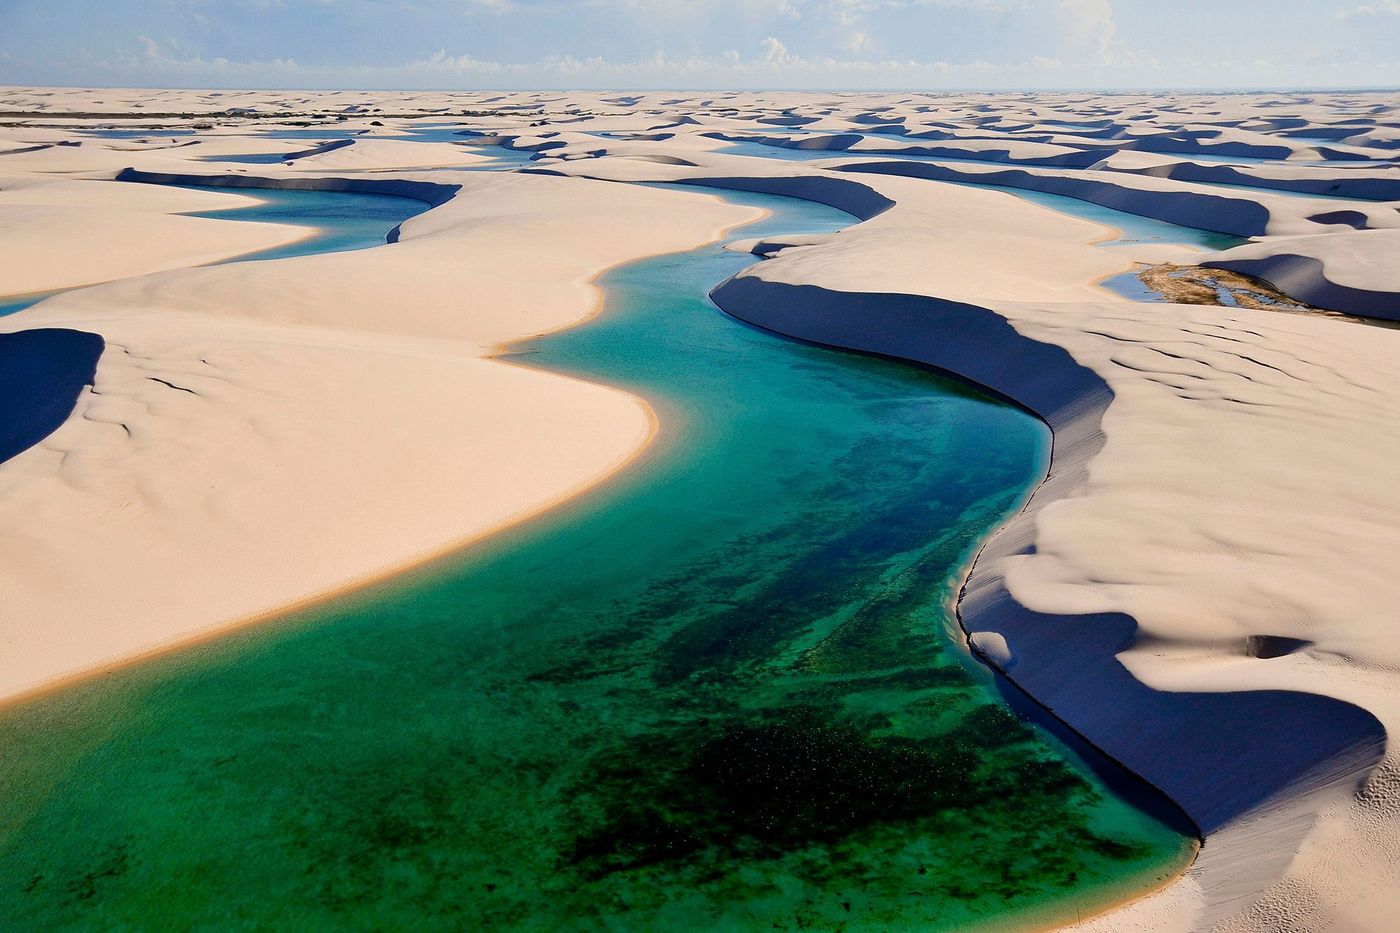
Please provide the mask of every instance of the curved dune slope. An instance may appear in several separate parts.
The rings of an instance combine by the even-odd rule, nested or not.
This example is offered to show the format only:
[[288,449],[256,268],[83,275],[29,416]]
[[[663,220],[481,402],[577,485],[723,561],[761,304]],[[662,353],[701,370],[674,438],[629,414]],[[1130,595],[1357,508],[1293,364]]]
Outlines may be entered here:
[[1400,229],[1359,231],[1320,236],[1281,237],[1228,250],[1203,261],[1202,265],[1234,271],[1268,281],[1283,293],[1314,306],[1366,317],[1398,321],[1400,312]]
[[[1385,839],[1391,808],[1371,803],[1388,772],[1387,735],[1400,723],[1386,619],[1399,598],[1386,566],[1400,510],[1387,477],[1400,450],[1400,433],[1386,413],[1400,398],[1389,372],[1400,336],[1319,318],[1113,300],[1089,284],[1123,266],[1114,252],[1092,247],[1104,229],[1034,207],[1005,192],[873,174],[861,194],[843,176],[771,162],[740,175],[736,159],[715,155],[710,166],[664,173],[672,181],[756,188],[834,203],[868,219],[836,237],[751,244],[772,259],[717,290],[716,302],[738,317],[793,336],[940,365],[1006,394],[1040,413],[1056,430],[1055,467],[1025,513],[991,542],[970,579],[962,610],[976,649],[1055,713],[1173,796],[1197,820],[1208,842],[1189,878],[1145,909],[1107,919],[1104,929],[1271,928],[1278,911],[1336,916],[1382,897],[1395,870],[1394,846]],[[657,175],[605,158],[553,168],[624,180]],[[1342,853],[1381,867],[1346,874],[1332,868]]]
[[[595,482],[628,460],[653,432],[648,407],[622,392],[489,360],[500,343],[569,325],[597,309],[592,277],[604,268],[639,255],[691,246],[754,214],[697,194],[617,187],[578,179],[463,178],[459,196],[404,225],[398,244],[376,249],[143,275],[58,296],[0,321],[0,331],[69,327],[101,335],[107,345],[91,390],[79,396],[74,415],[42,442],[3,464],[0,487],[7,662],[0,668],[0,689],[12,694],[62,675],[203,633],[240,619],[392,569],[520,518]],[[83,588],[66,585],[74,565],[85,567]],[[413,190],[411,183],[382,182],[385,192]],[[374,188],[373,182],[328,182],[327,186]]]

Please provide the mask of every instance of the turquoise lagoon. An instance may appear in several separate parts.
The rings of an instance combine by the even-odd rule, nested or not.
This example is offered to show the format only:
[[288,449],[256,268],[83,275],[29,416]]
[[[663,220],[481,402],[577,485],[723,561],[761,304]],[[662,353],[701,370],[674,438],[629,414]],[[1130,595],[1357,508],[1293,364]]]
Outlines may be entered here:
[[[925,370],[780,340],[723,317],[704,294],[753,259],[712,246],[630,264],[605,276],[606,312],[586,325],[517,346],[509,360],[623,387],[646,397],[660,413],[661,437],[622,477],[542,517],[415,571],[263,624],[0,710],[0,913],[12,928],[231,927],[474,929],[953,929],[1062,919],[1156,885],[1188,862],[1194,843],[1111,791],[1066,748],[1011,713],[959,645],[951,604],[975,545],[1017,506],[1046,469],[1048,432],[1031,416]],[[824,207],[765,195],[723,195],[774,212],[742,236],[837,229],[851,219]]]
[[[241,189],[237,192],[256,197],[260,203],[238,208],[187,213],[191,216],[237,221],[299,224],[316,227],[315,234],[291,244],[266,249],[225,260],[221,263],[284,258],[329,252],[367,248],[385,244],[387,231],[428,208],[428,204],[408,198],[373,194],[283,189]],[[36,294],[0,296],[0,316],[16,313],[64,290]]]

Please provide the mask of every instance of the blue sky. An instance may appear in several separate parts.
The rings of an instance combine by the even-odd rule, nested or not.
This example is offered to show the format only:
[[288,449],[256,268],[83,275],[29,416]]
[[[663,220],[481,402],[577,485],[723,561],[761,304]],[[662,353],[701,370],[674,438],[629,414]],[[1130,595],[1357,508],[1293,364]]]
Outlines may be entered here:
[[24,0],[0,0],[0,83],[162,87],[490,89],[503,88],[1105,88],[1400,87],[1400,0],[708,0]]

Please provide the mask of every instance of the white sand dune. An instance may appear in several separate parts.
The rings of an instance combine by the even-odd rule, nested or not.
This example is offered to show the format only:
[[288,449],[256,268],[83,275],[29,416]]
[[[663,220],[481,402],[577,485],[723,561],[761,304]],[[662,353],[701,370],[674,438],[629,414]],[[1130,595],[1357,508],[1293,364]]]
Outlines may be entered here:
[[1386,167],[1346,167],[1287,164],[1264,164],[1234,165],[1185,161],[1154,156],[1143,157],[1136,153],[1117,153],[1107,159],[1102,167],[1112,170],[1128,171],[1185,181],[1257,187],[1287,192],[1391,202],[1400,202],[1400,172]]
[[[0,222],[15,216],[16,242],[51,229],[55,251],[24,245],[37,271],[101,267],[73,209],[89,203],[179,247],[166,262],[193,266],[169,190],[101,181],[131,167],[143,178],[360,187],[377,180],[440,205],[403,226],[400,243],[366,252],[151,274],[130,256],[111,284],[53,298],[0,327],[74,326],[107,338],[94,392],[49,440],[0,466],[0,577],[9,598],[1,624],[26,661],[0,678],[7,692],[197,633],[394,566],[515,519],[596,481],[639,449],[651,427],[644,403],[619,392],[485,360],[496,344],[574,323],[597,305],[589,277],[610,264],[699,242],[751,214],[700,195],[621,182],[707,184],[821,200],[863,220],[838,236],[775,236],[743,246],[770,258],[716,290],[716,301],[735,316],[793,336],[943,366],[1023,403],[1055,428],[1055,464],[1025,511],[993,538],[970,574],[961,612],[975,649],[1060,718],[1173,798],[1206,835],[1199,863],[1170,889],[1084,926],[1093,930],[1388,930],[1400,891],[1400,767],[1387,739],[1400,725],[1400,655],[1392,630],[1400,593],[1389,559],[1400,546],[1399,331],[1331,317],[1125,301],[1093,284],[1140,261],[1200,261],[1257,275],[1315,305],[1384,317],[1400,298],[1395,272],[1400,103],[1390,94],[1264,95],[561,94],[341,94],[0,88],[0,108],[34,115],[0,132]],[[1254,243],[1208,257],[1174,246],[1096,247],[1113,231],[1027,203],[1015,188],[1067,195],[1143,216],[1254,238]],[[290,167],[196,162],[195,153],[234,155],[279,119],[372,133]],[[521,173],[413,172],[412,167],[471,166],[490,152],[397,139],[410,115],[447,121],[541,156]],[[94,113],[145,125],[212,124],[195,142],[75,139]],[[733,155],[725,138],[832,151],[814,162]],[[85,567],[84,589],[62,585],[73,566]],[[880,157],[883,151],[933,156],[927,163]]]
[[329,171],[377,171],[434,167],[466,167],[491,162],[490,158],[462,145],[370,138],[356,138],[349,145],[330,148],[323,152],[300,157],[295,161],[298,169],[320,172]]
[[[60,676],[198,635],[428,556],[539,510],[594,483],[632,458],[654,430],[646,403],[623,392],[487,360],[499,344],[573,324],[597,309],[594,274],[639,255],[688,248],[755,214],[705,196],[580,181],[471,174],[462,195],[404,225],[399,243],[379,249],[143,275],[62,295],[0,322],[0,330],[65,327],[101,334],[107,343],[94,389],[57,433],[0,467],[5,643],[0,690],[13,694]],[[56,288],[68,254],[101,253],[89,230],[79,226],[60,249],[35,246],[33,265]],[[128,237],[178,240],[165,225],[191,219],[135,212],[119,222]],[[125,191],[168,192],[160,187],[87,182]],[[203,220],[208,225],[278,231],[275,226]],[[85,567],[83,587],[65,586],[74,566]],[[21,230],[35,230],[31,216],[20,213]],[[391,180],[382,191],[414,190]]]
[[1388,205],[1345,201],[1303,200],[1269,192],[1229,188],[1169,180],[1147,175],[1090,171],[1072,171],[1039,167],[1009,170],[992,167],[900,161],[844,164],[841,169],[862,173],[898,174],[936,180],[1005,186],[1077,198],[1112,208],[1175,224],[1246,237],[1304,235],[1327,228],[1400,229],[1400,214]]
[[230,193],[190,191],[92,181],[37,181],[31,177],[0,176],[0,251],[7,259],[0,285],[0,296],[50,291],[160,271],[210,263],[304,239],[313,231],[286,224],[259,224],[180,216],[177,212],[224,210],[256,203],[254,198]]

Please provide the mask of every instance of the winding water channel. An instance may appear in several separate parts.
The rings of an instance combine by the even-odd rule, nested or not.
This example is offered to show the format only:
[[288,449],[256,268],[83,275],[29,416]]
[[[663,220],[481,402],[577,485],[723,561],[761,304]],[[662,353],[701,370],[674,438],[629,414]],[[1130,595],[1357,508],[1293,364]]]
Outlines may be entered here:
[[[1044,471],[1048,435],[1032,417],[920,369],[784,341],[725,319],[704,295],[753,258],[713,246],[625,265],[605,277],[606,312],[585,325],[517,346],[509,360],[634,390],[659,410],[662,436],[625,476],[561,509],[419,571],[220,640],[158,658],[0,711],[0,915],[21,928],[138,926],[154,915],[174,926],[370,927],[577,929],[950,929],[1017,916],[1025,922],[1072,916],[1169,878],[1191,854],[1189,841],[1113,793],[1053,740],[1009,713],[951,638],[954,588],[973,547],[1017,505]],[[726,192],[724,197],[773,212],[740,236],[837,229],[852,219],[825,207],[776,197]],[[353,212],[361,195],[281,191],[262,210],[266,218],[320,225],[322,208]],[[257,219],[259,208],[221,215]]]

